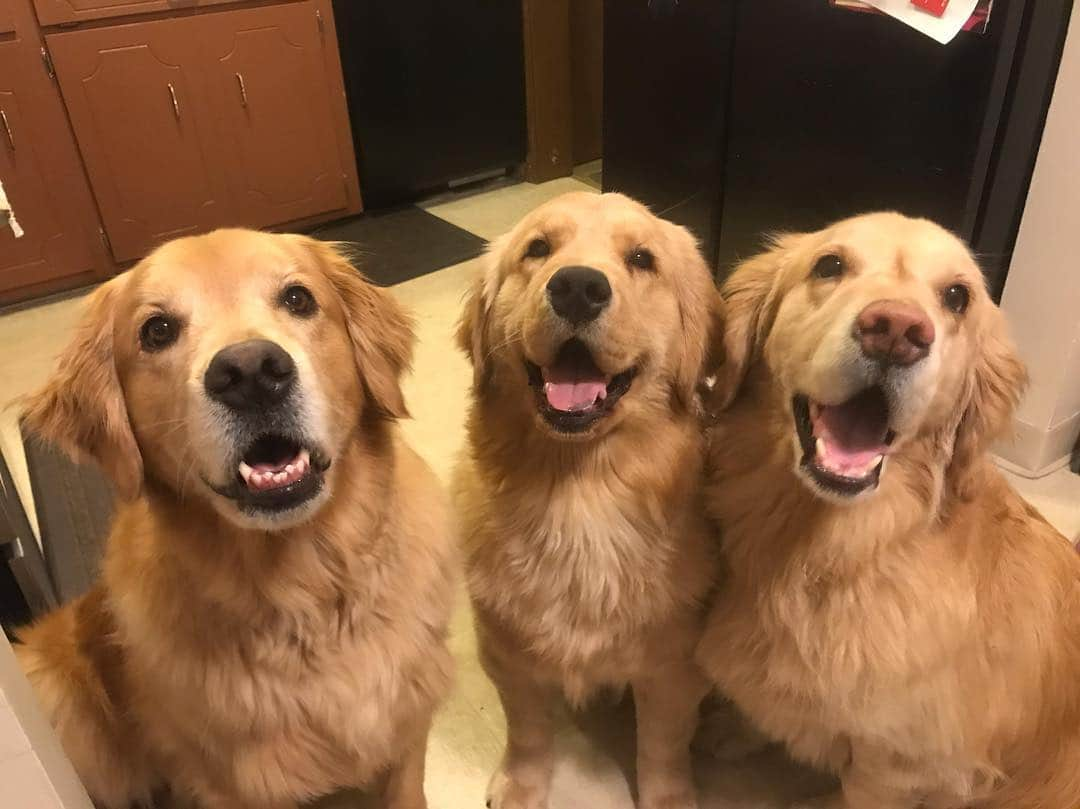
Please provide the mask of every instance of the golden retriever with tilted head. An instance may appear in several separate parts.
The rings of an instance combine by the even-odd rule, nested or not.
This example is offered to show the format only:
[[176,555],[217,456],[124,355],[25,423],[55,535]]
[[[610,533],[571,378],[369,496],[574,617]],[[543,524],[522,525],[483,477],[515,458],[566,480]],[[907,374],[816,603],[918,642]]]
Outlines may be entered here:
[[122,497],[108,541],[101,583],[90,594],[46,617],[23,634],[18,656],[94,800],[108,809],[122,809],[163,787],[195,798],[202,809],[286,809],[343,787],[370,787],[389,809],[422,809],[426,735],[434,709],[449,689],[453,666],[445,643],[453,588],[454,546],[439,485],[421,460],[399,438],[394,421],[407,414],[398,381],[411,360],[411,322],[389,294],[364,280],[333,247],[305,237],[227,230],[171,242],[96,292],[53,380],[28,403],[28,426],[77,456],[97,459]]
[[857,217],[813,234],[781,236],[770,251],[739,266],[726,284],[728,361],[713,392],[718,406],[730,405],[710,434],[709,506],[720,523],[730,575],[713,609],[697,658],[716,681],[767,734],[786,743],[794,756],[838,773],[843,793],[823,798],[819,805],[857,809],[993,807],[997,809],[1074,809],[1080,805],[1080,563],[1075,550],[1005,483],[988,454],[988,446],[1006,431],[1026,377],[971,254],[957,238],[930,222],[886,213]]
[[492,781],[487,798],[492,809],[543,809],[552,771],[552,700],[560,691],[577,705],[598,687],[631,685],[637,708],[639,805],[645,809],[689,809],[696,806],[688,751],[706,681],[691,658],[704,621],[703,603],[714,582],[714,562],[701,494],[703,441],[696,388],[710,366],[706,348],[718,337],[722,300],[689,232],[653,216],[642,206],[619,194],[567,194],[537,209],[491,246],[485,270],[468,299],[458,337],[475,370],[466,455],[455,481],[482,662],[499,691],[509,728],[503,765]]

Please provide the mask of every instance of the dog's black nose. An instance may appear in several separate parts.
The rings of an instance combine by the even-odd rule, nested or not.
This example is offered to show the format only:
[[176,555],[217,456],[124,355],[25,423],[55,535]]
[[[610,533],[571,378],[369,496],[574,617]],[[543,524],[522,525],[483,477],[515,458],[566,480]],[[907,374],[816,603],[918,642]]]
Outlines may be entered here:
[[568,266],[560,269],[551,277],[547,285],[547,293],[553,310],[561,317],[574,325],[581,325],[596,319],[611,301],[612,291],[607,277],[601,272],[592,268],[581,266]]
[[266,340],[258,339],[233,344],[222,349],[214,356],[204,376],[204,387],[210,398],[236,410],[258,409],[279,403],[288,395],[296,380],[296,366],[290,355],[276,343]]

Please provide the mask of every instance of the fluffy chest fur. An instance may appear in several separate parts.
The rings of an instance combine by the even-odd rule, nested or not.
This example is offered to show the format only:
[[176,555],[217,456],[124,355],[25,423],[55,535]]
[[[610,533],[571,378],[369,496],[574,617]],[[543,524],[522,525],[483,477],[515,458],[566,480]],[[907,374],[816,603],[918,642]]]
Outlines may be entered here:
[[656,633],[669,622],[683,620],[699,611],[713,580],[714,565],[699,492],[700,447],[686,439],[676,446],[673,458],[659,451],[651,468],[640,460],[621,465],[618,457],[602,453],[539,459],[525,470],[497,469],[487,461],[484,474],[476,462],[465,463],[457,475],[458,504],[462,513],[470,591],[478,610],[515,635],[516,644],[563,681],[568,692],[589,688],[585,684],[623,684],[636,672]]
[[[840,772],[851,760],[879,756],[891,767],[905,761],[914,791],[972,798],[987,792],[1039,746],[1040,723],[1058,726],[1076,703],[1071,698],[1046,714],[1053,660],[1074,654],[1058,634],[1069,611],[1060,599],[1075,588],[1076,555],[986,467],[981,498],[938,508],[941,474],[913,448],[906,459],[894,463],[875,496],[840,507],[820,502],[796,477],[778,443],[742,429],[737,417],[713,438],[708,501],[724,528],[724,547],[731,569],[700,648],[699,659],[713,677],[771,735],[786,742],[796,756]],[[1072,581],[1067,589],[1048,582],[1048,575]]]
[[445,645],[453,581],[450,546],[439,502],[410,525],[388,524],[383,517],[349,506],[349,520],[331,521],[294,536],[245,536],[241,542],[216,542],[190,519],[182,535],[150,510],[137,507],[119,520],[106,569],[115,612],[136,714],[151,717],[141,728],[172,769],[185,769],[187,782],[235,783],[270,802],[291,795],[318,796],[341,786],[362,785],[392,761],[423,730],[434,707],[449,689],[453,665]]
[[879,493],[873,505],[836,508],[820,504],[787,467],[769,461],[756,465],[747,461],[752,455],[731,456],[731,446],[719,451],[710,502],[724,529],[724,548],[731,565],[731,577],[720,597],[704,644],[725,687],[769,717],[777,731],[804,737],[816,728],[820,750],[809,757],[817,761],[831,753],[836,737],[885,735],[915,755],[929,744],[946,756],[961,743],[965,699],[958,697],[961,673],[955,664],[976,626],[977,601],[962,548],[940,536],[927,513],[923,490],[905,484],[906,470],[892,469],[900,483]]

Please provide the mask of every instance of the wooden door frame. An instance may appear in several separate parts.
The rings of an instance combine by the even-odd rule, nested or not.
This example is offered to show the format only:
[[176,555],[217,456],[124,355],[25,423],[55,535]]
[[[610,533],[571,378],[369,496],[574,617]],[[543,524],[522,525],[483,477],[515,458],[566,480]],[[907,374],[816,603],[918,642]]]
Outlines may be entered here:
[[536,183],[571,175],[573,171],[573,120],[570,19],[570,0],[522,0],[528,148],[525,167],[525,180]]

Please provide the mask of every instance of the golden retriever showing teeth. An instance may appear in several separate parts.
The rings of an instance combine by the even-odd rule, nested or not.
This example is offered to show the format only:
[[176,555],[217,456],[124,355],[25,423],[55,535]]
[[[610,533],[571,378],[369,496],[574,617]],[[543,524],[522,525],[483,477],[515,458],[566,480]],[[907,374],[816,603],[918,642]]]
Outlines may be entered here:
[[1004,318],[987,295],[980,272],[963,243],[934,224],[894,214],[873,214],[845,221],[815,234],[781,236],[770,251],[741,265],[726,283],[728,361],[713,392],[718,406],[730,405],[710,434],[709,504],[721,527],[730,575],[715,604],[697,657],[723,690],[770,735],[785,742],[795,756],[838,773],[843,794],[824,798],[821,805],[861,809],[949,808],[1074,809],[1080,805],[1080,561],[1074,548],[1011,490],[993,465],[987,447],[1007,429],[1026,376],[1005,334]]
[[689,809],[696,806],[688,749],[706,682],[691,658],[703,621],[703,602],[714,581],[714,563],[701,495],[703,441],[696,407],[698,382],[711,366],[705,354],[714,330],[719,336],[720,297],[690,235],[624,196],[583,194],[564,195],[536,210],[491,246],[486,269],[470,296],[458,336],[475,369],[466,459],[457,473],[455,491],[462,514],[468,578],[484,667],[499,691],[509,728],[503,765],[492,781],[488,799],[492,809],[543,809],[552,771],[552,700],[560,691],[577,704],[599,687],[631,685],[637,705],[639,805],[645,809]]
[[423,809],[424,754],[430,717],[450,686],[452,663],[445,643],[453,588],[454,546],[439,485],[421,460],[399,439],[394,421],[406,413],[398,380],[410,361],[413,339],[410,321],[389,294],[367,283],[334,248],[305,237],[227,230],[169,243],[91,296],[86,314],[51,383],[28,404],[28,425],[77,456],[97,459],[122,497],[108,541],[102,583],[84,598],[53,613],[25,632],[17,652],[82,779],[101,807],[123,809],[163,787],[196,798],[201,809],[286,809],[343,787],[371,787],[389,809]]

